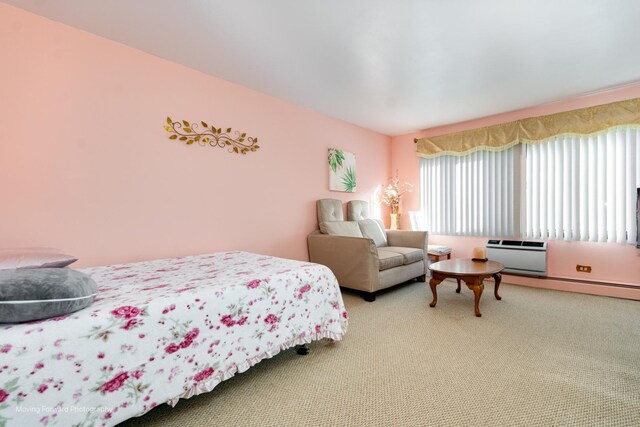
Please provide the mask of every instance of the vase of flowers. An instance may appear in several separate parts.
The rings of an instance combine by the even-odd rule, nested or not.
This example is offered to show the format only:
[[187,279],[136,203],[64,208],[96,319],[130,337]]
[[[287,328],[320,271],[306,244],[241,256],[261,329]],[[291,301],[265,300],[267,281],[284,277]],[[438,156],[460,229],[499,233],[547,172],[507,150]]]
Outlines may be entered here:
[[381,199],[382,202],[390,207],[391,213],[391,218],[390,229],[398,229],[398,221],[400,201],[403,194],[412,191],[413,186],[409,183],[405,182],[401,184],[398,177],[398,173],[396,170],[396,177],[390,179],[390,183],[386,186],[382,192]]

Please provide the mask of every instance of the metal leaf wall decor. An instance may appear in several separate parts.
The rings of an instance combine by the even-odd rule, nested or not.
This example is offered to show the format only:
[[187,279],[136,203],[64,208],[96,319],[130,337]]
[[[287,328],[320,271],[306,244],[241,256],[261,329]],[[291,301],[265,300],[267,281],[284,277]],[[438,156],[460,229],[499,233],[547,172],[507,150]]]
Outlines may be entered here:
[[[190,124],[187,120],[178,121],[174,121],[169,117],[167,117],[167,125],[164,126],[165,130],[170,133],[169,139],[174,140],[182,141],[189,145],[196,143],[202,146],[208,145],[215,147],[223,148],[227,147],[230,153],[246,154],[250,151],[255,151],[259,149],[258,138],[248,136],[244,133],[227,128],[225,133],[220,129],[203,121],[199,124],[195,122]],[[202,129],[199,129],[201,123]]]

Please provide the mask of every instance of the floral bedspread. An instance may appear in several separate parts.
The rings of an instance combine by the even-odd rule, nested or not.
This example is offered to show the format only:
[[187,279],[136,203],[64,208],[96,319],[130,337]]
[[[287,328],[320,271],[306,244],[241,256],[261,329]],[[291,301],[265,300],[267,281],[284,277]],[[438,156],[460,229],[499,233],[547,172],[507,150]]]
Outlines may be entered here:
[[347,316],[336,279],[329,269],[320,265],[241,252],[225,252],[205,255],[85,269],[99,285],[100,293],[93,305],[67,316],[24,324],[0,325],[0,426],[75,425],[114,425],[124,420],[144,413],[164,402],[175,405],[179,399],[210,391],[219,383],[286,348],[324,338],[341,340],[347,328]]

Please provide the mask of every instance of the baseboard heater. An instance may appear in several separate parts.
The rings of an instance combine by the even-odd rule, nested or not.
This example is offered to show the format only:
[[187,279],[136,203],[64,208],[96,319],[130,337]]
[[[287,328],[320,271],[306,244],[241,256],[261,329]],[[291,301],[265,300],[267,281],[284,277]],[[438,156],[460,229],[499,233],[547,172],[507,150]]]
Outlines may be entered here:
[[538,277],[547,277],[547,242],[531,241],[509,240],[489,240],[486,247],[488,260],[500,262],[505,266],[504,273]]

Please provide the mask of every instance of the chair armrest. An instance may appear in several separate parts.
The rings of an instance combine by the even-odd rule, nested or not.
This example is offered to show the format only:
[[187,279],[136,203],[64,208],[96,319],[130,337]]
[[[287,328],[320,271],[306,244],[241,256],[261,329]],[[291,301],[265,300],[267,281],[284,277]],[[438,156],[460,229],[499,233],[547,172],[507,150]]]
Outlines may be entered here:
[[387,241],[389,246],[408,247],[422,249],[426,252],[428,244],[428,232],[426,231],[393,230],[386,230],[387,234]]
[[379,262],[377,249],[372,239],[365,238],[340,236],[316,233],[308,235],[308,245],[310,261],[329,267],[336,277],[341,286],[371,292],[376,291],[379,283]]

